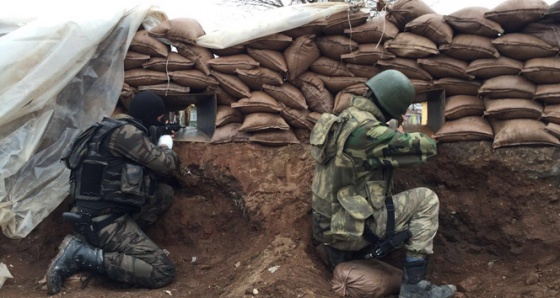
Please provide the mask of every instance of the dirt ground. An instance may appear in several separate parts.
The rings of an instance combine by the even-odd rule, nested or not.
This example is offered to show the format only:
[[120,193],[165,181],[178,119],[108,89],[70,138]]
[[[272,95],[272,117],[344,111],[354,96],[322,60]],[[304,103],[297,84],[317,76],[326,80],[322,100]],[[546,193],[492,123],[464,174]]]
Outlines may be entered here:
[[[331,274],[316,257],[311,239],[310,186],[314,166],[307,143],[273,148],[254,144],[236,144],[210,145],[202,143],[176,142],[174,149],[181,155],[181,168],[173,182],[176,192],[173,206],[147,232],[161,247],[167,249],[177,268],[177,279],[166,288],[151,290],[135,288],[95,275],[84,289],[78,280],[71,280],[58,296],[77,297],[338,297],[331,288]],[[419,186],[431,187],[441,197],[440,229],[435,241],[435,253],[429,268],[429,276],[436,283],[458,284],[461,292],[455,297],[560,297],[560,270],[559,249],[560,195],[558,188],[560,166],[558,149],[547,147],[504,148],[493,150],[490,142],[440,144],[437,156],[420,168],[402,169],[396,176],[396,190],[402,190]],[[14,277],[7,280],[0,292],[0,297],[44,297],[47,293],[40,283],[58,245],[70,227],[61,220],[60,214],[68,208],[65,202],[24,239],[15,240],[0,236],[0,262],[6,264]],[[385,260],[398,266],[401,255],[399,250]]]

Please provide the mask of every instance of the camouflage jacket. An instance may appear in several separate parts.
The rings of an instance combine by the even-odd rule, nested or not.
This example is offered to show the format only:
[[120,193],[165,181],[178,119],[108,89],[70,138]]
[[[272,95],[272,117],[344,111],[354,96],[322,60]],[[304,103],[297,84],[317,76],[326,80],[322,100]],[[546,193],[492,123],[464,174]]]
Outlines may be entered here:
[[151,142],[147,134],[147,129],[128,115],[119,115],[113,119],[105,118],[101,123],[96,125],[97,129],[88,142],[87,153],[78,166],[71,173],[71,193],[76,199],[94,201],[107,201],[129,206],[138,207],[143,205],[147,196],[154,195],[156,176],[171,175],[178,165],[178,157],[172,150],[159,148]]
[[358,96],[353,98],[352,105],[337,116],[325,113],[320,117],[311,134],[312,153],[317,162],[312,183],[313,233],[315,239],[328,244],[340,242],[355,242],[357,245],[349,245],[357,250],[367,245],[362,236],[366,220],[378,211],[383,210],[385,197],[392,195],[392,173],[394,168],[418,165],[436,154],[436,142],[422,133],[402,133],[388,127],[382,113],[375,104],[365,97]]

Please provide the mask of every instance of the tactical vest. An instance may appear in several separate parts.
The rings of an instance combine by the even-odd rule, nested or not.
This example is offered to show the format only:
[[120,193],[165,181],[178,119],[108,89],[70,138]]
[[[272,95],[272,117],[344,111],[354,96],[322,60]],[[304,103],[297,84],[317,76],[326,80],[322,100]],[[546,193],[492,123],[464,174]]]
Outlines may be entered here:
[[[364,226],[375,211],[384,208],[385,196],[390,195],[392,182],[392,170],[383,173],[383,169],[372,169],[367,162],[365,151],[354,152],[350,155],[344,152],[344,145],[351,133],[361,126],[371,121],[379,121],[370,113],[353,106],[343,111],[339,116],[325,113],[319,118],[310,136],[310,142],[312,146],[312,154],[317,162],[315,168],[312,185],[313,233],[314,238],[326,244],[343,244],[338,249],[353,250],[358,250],[371,243],[363,238]],[[353,101],[368,100],[362,97],[357,97]]]
[[73,197],[80,200],[99,201],[99,200],[134,206],[142,206],[145,202],[145,197],[153,194],[153,181],[147,168],[133,163],[122,157],[112,155],[107,148],[108,141],[107,137],[116,129],[126,124],[131,124],[146,133],[146,128],[139,123],[132,119],[115,120],[105,117],[102,122],[97,124],[96,130],[87,143],[87,151],[75,168],[71,168],[70,185],[70,192]]

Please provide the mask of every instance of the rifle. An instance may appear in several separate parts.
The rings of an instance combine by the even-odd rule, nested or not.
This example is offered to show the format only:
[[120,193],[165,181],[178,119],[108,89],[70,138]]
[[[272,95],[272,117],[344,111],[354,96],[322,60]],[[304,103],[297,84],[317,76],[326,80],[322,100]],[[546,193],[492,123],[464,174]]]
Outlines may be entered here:
[[159,126],[150,126],[149,131],[149,136],[151,140],[156,145],[159,139],[162,135],[170,135],[173,133],[171,132],[176,132],[185,127],[186,126],[182,126],[178,123],[167,123],[167,124]]

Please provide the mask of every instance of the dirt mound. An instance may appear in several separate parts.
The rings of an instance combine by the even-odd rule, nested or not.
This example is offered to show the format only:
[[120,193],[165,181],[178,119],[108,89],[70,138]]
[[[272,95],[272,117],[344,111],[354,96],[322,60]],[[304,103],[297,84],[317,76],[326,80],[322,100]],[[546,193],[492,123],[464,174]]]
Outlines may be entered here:
[[[170,286],[155,290],[137,289],[96,275],[83,290],[79,281],[70,281],[61,296],[72,297],[304,297],[337,297],[331,289],[331,275],[315,255],[311,239],[310,188],[314,164],[306,144],[273,148],[250,144],[207,145],[178,142],[175,146],[181,157],[181,169],[173,183],[176,190],[174,203],[170,210],[147,231],[154,241],[167,250],[177,267],[177,279]],[[558,183],[559,153],[556,148],[505,148],[492,151],[490,142],[441,144],[437,156],[422,167],[402,170],[396,174],[396,189],[401,190],[422,185],[434,189],[441,199],[440,230],[435,241],[435,251],[429,271],[430,276],[436,283],[454,283],[460,286],[462,297],[555,297],[560,295],[560,264],[557,250],[560,240],[557,230],[560,214]],[[1,297],[45,297],[46,293],[39,284],[58,245],[70,227],[61,220],[60,214],[67,209],[66,201],[23,240],[0,239],[0,262],[5,263],[15,278],[7,280],[0,292]],[[403,253],[397,251],[386,259],[388,263],[398,266]]]

